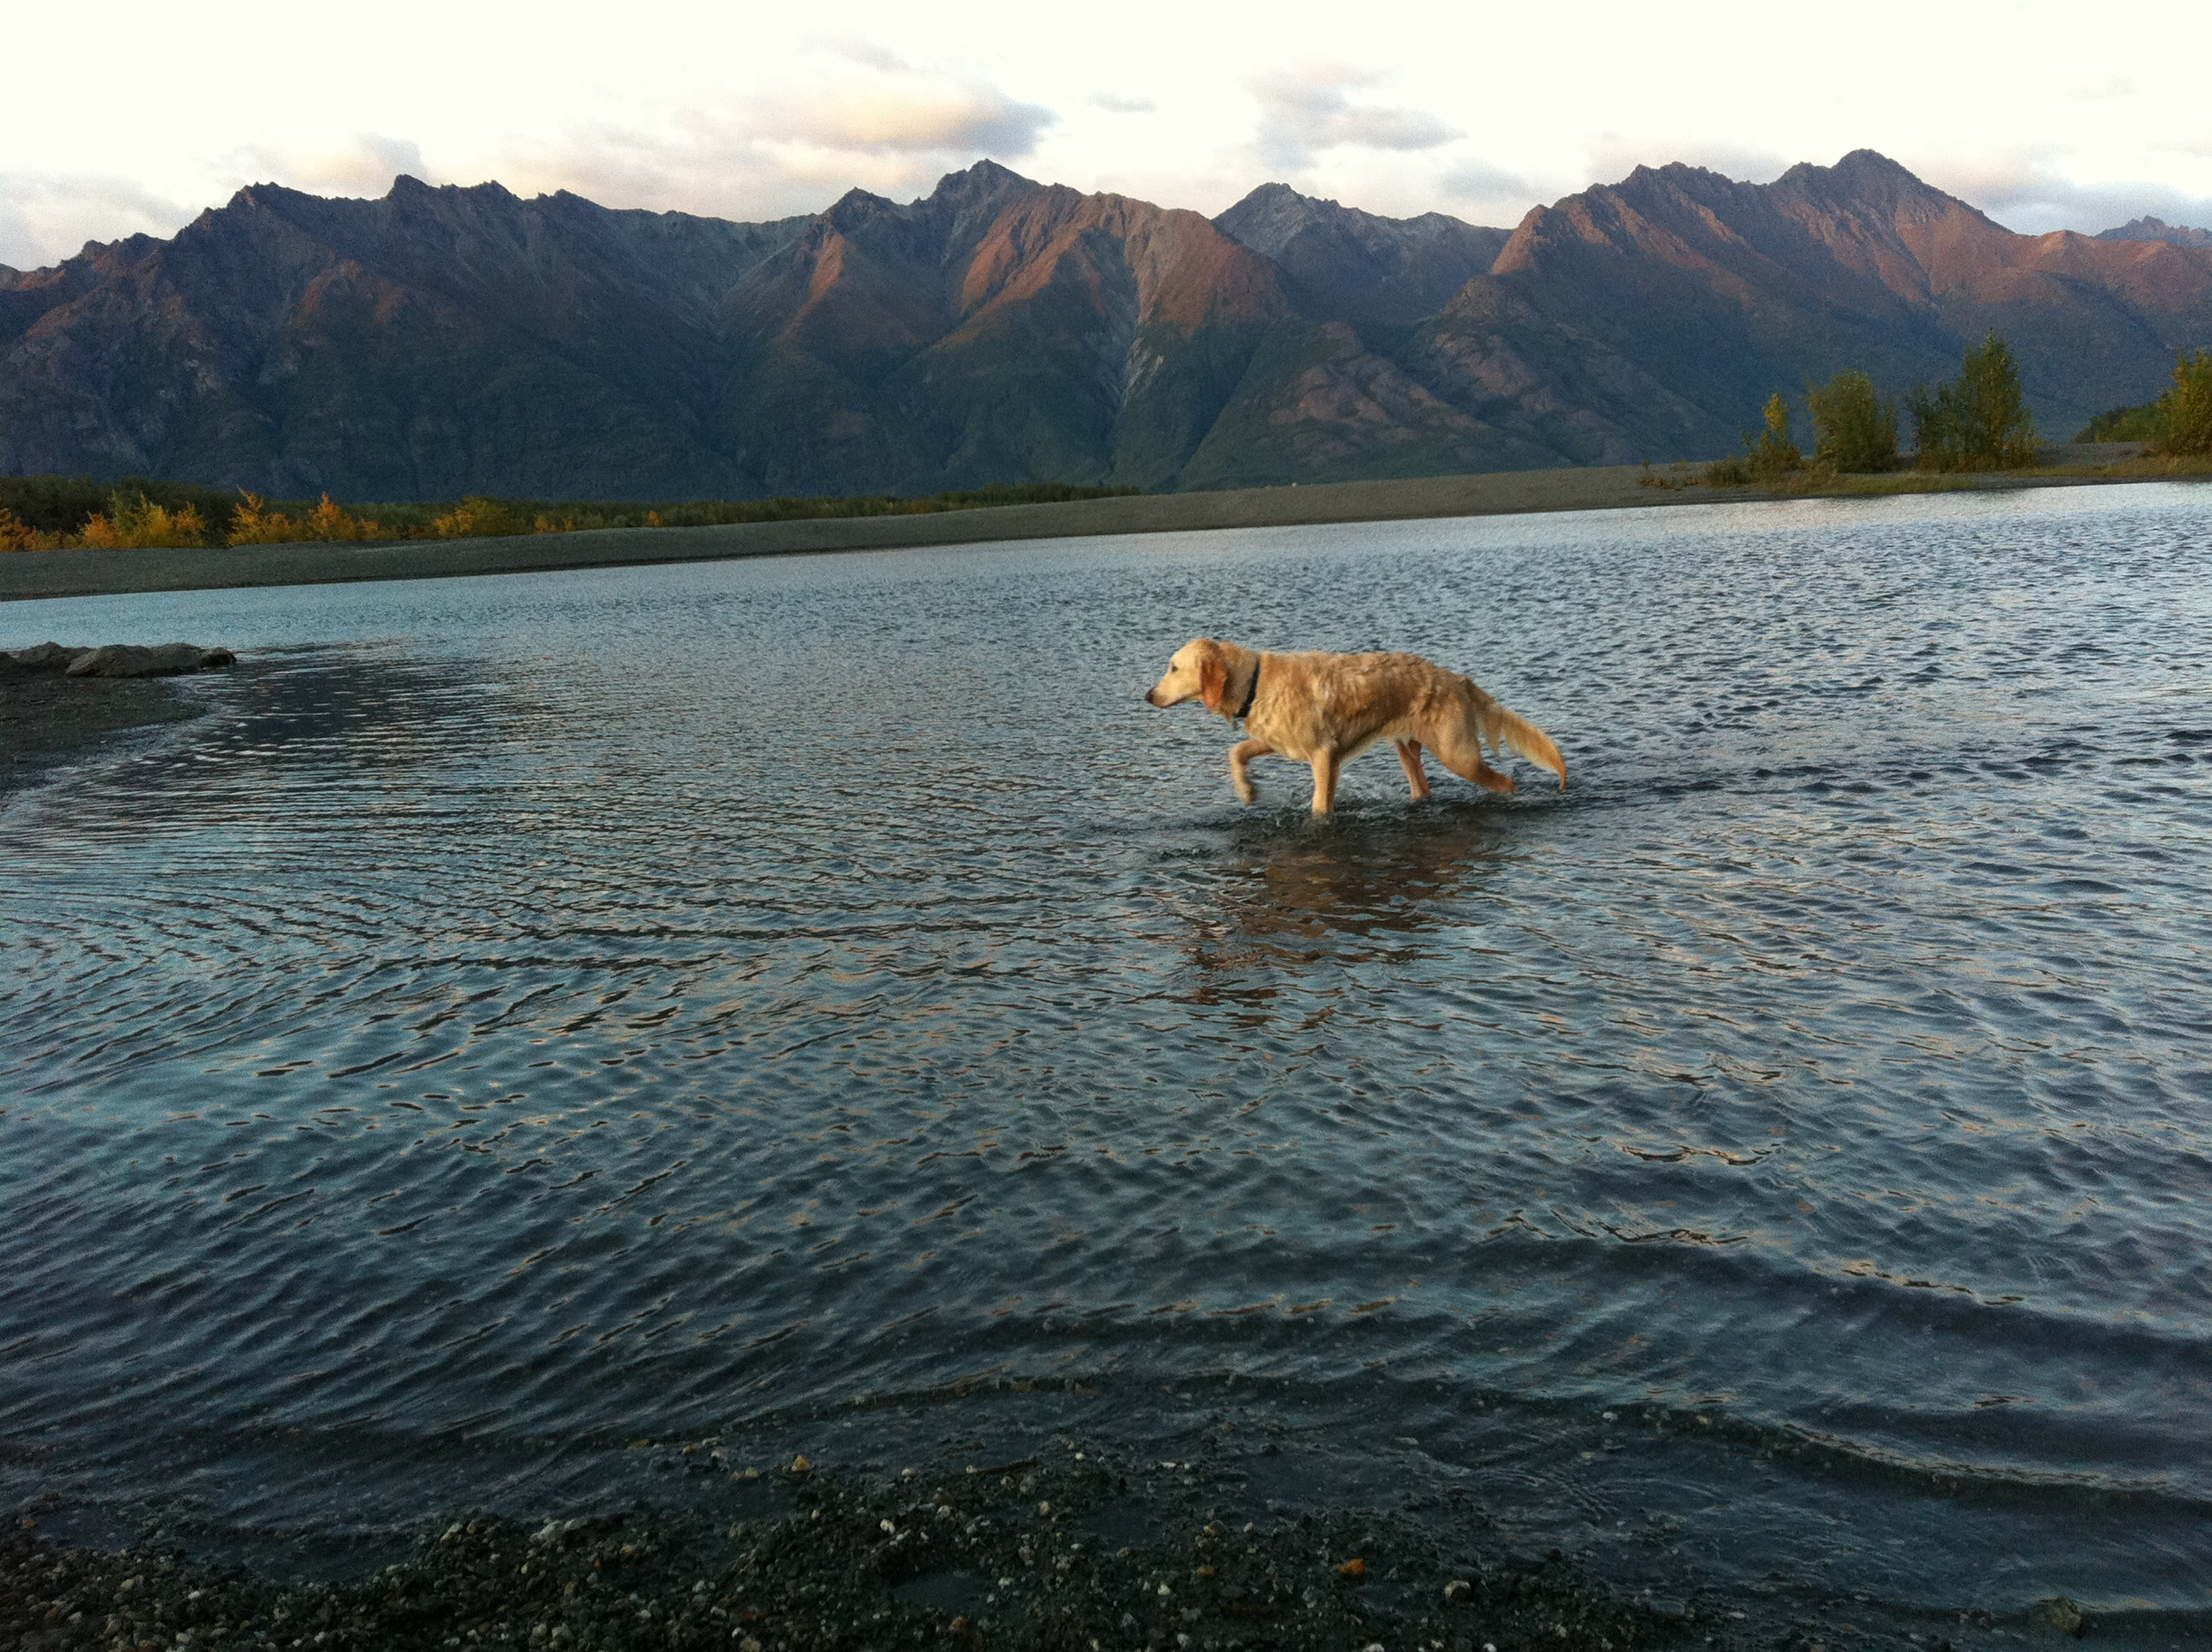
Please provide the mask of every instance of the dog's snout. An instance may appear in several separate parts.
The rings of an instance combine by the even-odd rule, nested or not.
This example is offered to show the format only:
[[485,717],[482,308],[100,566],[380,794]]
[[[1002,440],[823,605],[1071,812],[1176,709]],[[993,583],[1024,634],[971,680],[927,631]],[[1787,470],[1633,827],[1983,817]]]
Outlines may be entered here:
[[1156,689],[1146,691],[1142,697],[1146,703],[1157,707],[1158,703],[1156,696]]

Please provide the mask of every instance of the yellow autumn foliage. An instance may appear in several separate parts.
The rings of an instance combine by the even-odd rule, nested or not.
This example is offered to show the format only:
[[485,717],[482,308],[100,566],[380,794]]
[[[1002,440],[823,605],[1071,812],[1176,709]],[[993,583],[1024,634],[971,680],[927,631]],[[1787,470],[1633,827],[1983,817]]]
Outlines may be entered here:
[[74,547],[86,549],[126,549],[167,548],[204,548],[211,542],[207,524],[196,507],[189,504],[173,511],[141,496],[133,498],[119,493],[111,496],[108,511],[92,513],[73,540]]
[[24,522],[12,510],[0,505],[0,554],[15,551],[49,550],[62,548],[65,535],[42,532]]
[[271,508],[265,497],[242,490],[242,503],[234,508],[227,543],[233,545],[359,542],[378,538],[380,527],[374,519],[353,516],[326,493],[317,507],[296,519]]

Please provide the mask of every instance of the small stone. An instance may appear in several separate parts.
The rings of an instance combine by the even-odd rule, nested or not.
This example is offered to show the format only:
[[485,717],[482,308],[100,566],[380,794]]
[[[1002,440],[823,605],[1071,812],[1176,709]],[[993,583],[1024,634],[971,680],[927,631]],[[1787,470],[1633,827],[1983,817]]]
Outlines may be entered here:
[[2085,1617],[2078,1605],[2067,1597],[2056,1596],[2039,1601],[2029,1610],[2028,1617],[2032,1626],[2045,1629],[2055,1629],[2068,1635],[2078,1637],[2084,1633]]
[[795,1473],[804,1473],[810,1471],[813,1466],[809,1458],[803,1454],[795,1456],[791,1465],[791,1471]]
[[1463,1603],[1471,1599],[1472,1590],[1471,1581],[1465,1579],[1452,1579],[1444,1586],[1443,1597],[1448,1603]]
[[1363,1578],[1367,1571],[1363,1559],[1356,1557],[1345,1563],[1337,1569],[1339,1576],[1348,1579]]

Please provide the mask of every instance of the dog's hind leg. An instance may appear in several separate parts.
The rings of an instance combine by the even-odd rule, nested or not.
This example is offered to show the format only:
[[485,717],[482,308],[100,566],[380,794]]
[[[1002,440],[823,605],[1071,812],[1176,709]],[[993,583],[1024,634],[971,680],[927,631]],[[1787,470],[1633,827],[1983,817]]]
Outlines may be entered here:
[[1324,748],[1315,752],[1310,761],[1315,781],[1312,811],[1316,816],[1325,816],[1333,812],[1340,769],[1340,754],[1333,749]]
[[1256,791],[1248,773],[1248,763],[1251,758],[1272,754],[1273,748],[1259,739],[1248,739],[1233,749],[1230,757],[1233,783],[1239,799],[1248,805],[1256,800]]
[[1481,742],[1471,729],[1432,729],[1430,749],[1448,768],[1463,778],[1494,792],[1510,794],[1517,790],[1517,784],[1510,776],[1490,767],[1485,760]]
[[1425,799],[1430,794],[1430,788],[1426,779],[1422,759],[1422,746],[1417,740],[1401,740],[1396,742],[1397,754],[1409,781],[1412,796],[1417,800]]

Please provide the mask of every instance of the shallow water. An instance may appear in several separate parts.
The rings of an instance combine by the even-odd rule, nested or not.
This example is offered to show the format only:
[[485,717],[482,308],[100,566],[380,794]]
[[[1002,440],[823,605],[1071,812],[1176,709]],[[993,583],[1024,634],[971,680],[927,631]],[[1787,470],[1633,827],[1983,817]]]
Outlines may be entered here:
[[[622,1445],[718,1431],[765,1460],[796,1440],[850,1459],[1063,1430],[1148,1451],[1229,1440],[1256,1497],[1379,1496],[1455,1481],[1491,1500],[1508,1538],[1564,1545],[1632,1581],[1693,1574],[1953,1610],[2064,1593],[2103,1610],[2202,1610],[2212,1571],[2212,1285],[2208,1284],[2212,868],[2212,492],[2148,488],[1259,531],[511,577],[10,604],[1,640],[220,642],[247,663],[184,687],[207,708],[0,804],[9,992],[0,1018],[0,1494],[169,1509],[236,1530],[369,1530],[477,1503],[528,1510],[672,1490]],[[1209,630],[1260,645],[1414,649],[1466,671],[1557,739],[1574,781],[1498,801],[1448,778],[1416,806],[1386,750],[1350,765],[1338,820],[1309,822],[1302,771],[1262,761],[1260,808],[1233,803],[1218,720],[1139,701],[1176,644]]]

